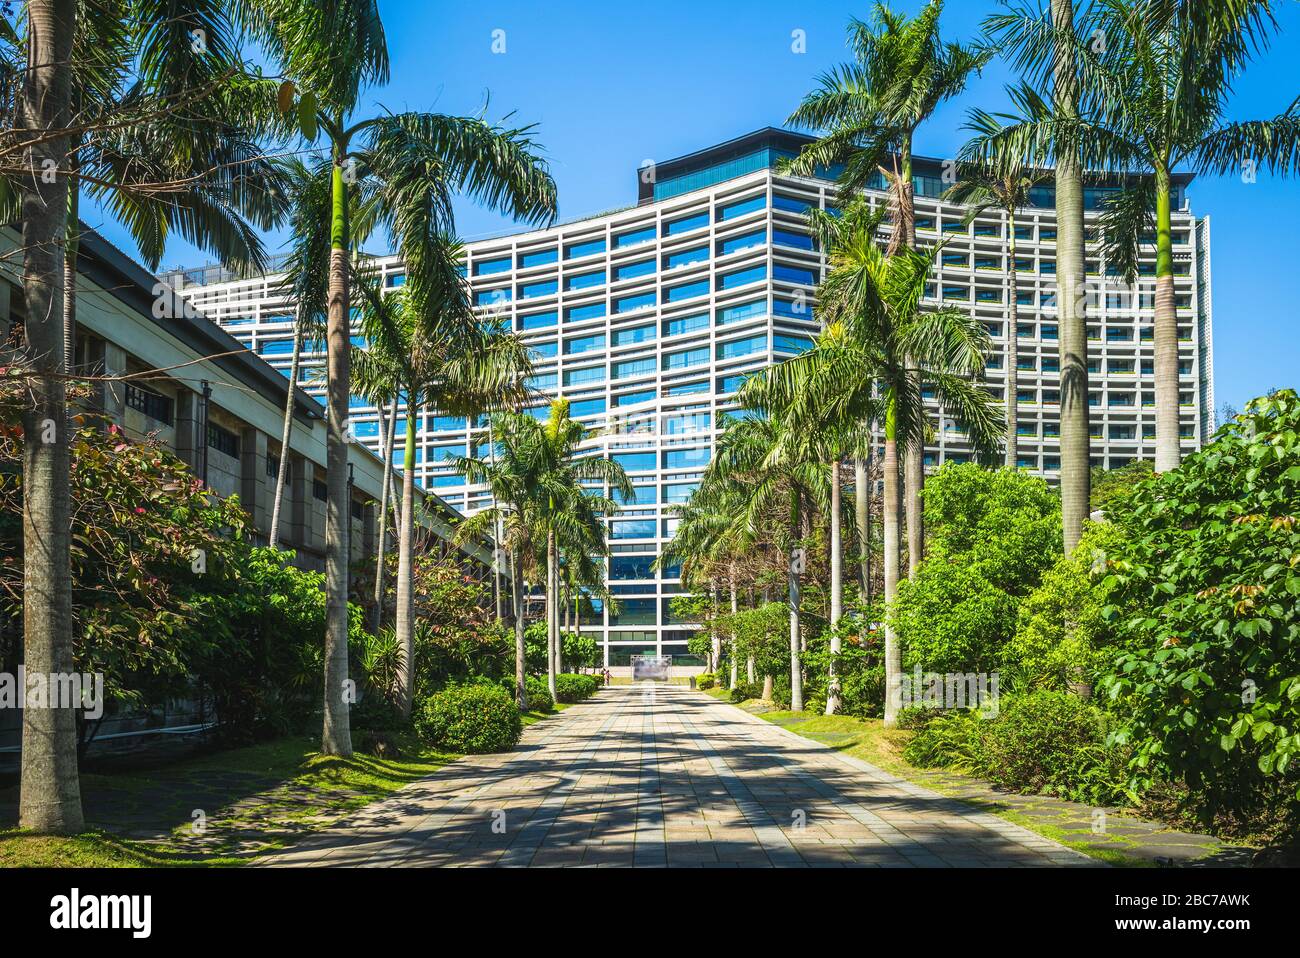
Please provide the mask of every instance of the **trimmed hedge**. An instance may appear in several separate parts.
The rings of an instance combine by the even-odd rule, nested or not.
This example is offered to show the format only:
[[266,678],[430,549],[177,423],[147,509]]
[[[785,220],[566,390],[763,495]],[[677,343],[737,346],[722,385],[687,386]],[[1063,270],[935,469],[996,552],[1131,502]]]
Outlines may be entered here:
[[556,676],[556,699],[561,703],[571,704],[585,699],[596,693],[602,687],[603,681],[599,676],[583,674],[563,673]]
[[512,695],[496,685],[486,683],[448,687],[429,696],[422,704],[415,721],[416,730],[423,739],[434,747],[461,754],[472,754],[504,751],[516,745],[522,730],[522,721]]
[[717,683],[716,676],[712,673],[705,672],[696,677],[696,688],[702,690],[707,690],[713,688]]
[[528,676],[525,685],[529,710],[539,712],[549,712],[553,710],[554,703],[545,680],[535,676]]

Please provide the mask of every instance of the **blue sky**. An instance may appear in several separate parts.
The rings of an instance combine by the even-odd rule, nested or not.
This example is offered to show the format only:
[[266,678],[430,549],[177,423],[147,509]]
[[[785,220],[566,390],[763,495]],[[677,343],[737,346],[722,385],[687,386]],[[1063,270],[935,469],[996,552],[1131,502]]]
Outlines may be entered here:
[[[635,203],[635,170],[644,160],[667,160],[767,125],[781,125],[819,72],[847,57],[843,30],[850,16],[868,17],[869,3],[666,0],[650,5],[600,2],[494,0],[476,5],[437,0],[380,0],[392,59],[391,84],[370,94],[371,102],[392,110],[419,109],[462,114],[485,110],[489,119],[538,124],[537,134],[558,185],[561,219],[566,220]],[[1262,172],[1252,185],[1233,177],[1197,180],[1189,190],[1194,213],[1211,216],[1216,399],[1238,405],[1271,386],[1300,386],[1296,282],[1297,262],[1292,251],[1300,218],[1300,180],[1277,180]],[[1283,1],[1280,35],[1238,83],[1231,115],[1237,118],[1272,116],[1283,111],[1300,91],[1295,64],[1300,58],[1300,5]],[[961,124],[970,105],[996,109],[1006,104],[1003,87],[1015,77],[997,61],[921,129],[915,147],[919,154],[950,157],[966,138]],[[995,0],[948,0],[943,29],[948,38],[970,40]],[[510,222],[465,202],[458,205],[458,232],[467,240],[512,230]],[[166,266],[195,265],[209,258],[177,241],[164,260]],[[792,33],[799,29],[806,38],[806,53],[792,51]],[[504,31],[505,53],[493,52],[494,31]],[[896,7],[914,12],[923,0],[895,0]],[[114,241],[131,248],[121,231],[103,224]]]

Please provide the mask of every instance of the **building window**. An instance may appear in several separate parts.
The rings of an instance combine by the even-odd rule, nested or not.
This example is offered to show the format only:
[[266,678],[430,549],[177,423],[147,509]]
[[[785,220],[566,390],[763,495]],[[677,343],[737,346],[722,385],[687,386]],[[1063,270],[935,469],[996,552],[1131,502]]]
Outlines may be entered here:
[[673,336],[691,332],[708,327],[709,323],[708,313],[691,316],[674,318],[664,322],[664,336]]
[[655,272],[656,264],[654,258],[620,266],[615,269],[615,281],[621,281],[649,275]]
[[150,418],[169,426],[173,424],[173,400],[152,390],[129,383],[125,386],[125,403],[127,407],[135,410]]
[[656,236],[655,227],[651,226],[614,236],[614,248],[623,248],[653,240]]
[[213,423],[209,423],[207,429],[207,445],[226,455],[235,458],[239,458],[239,438],[236,434]]
[[707,211],[664,223],[664,234],[669,236],[678,234],[708,225],[709,219]]
[[606,284],[606,274],[604,270],[570,276],[566,278],[566,289],[573,291],[597,287]]
[[746,249],[758,247],[765,243],[767,234],[765,229],[722,240],[719,244],[719,255],[726,255]]
[[606,250],[606,241],[603,238],[571,244],[565,248],[565,259],[573,259],[601,253]]
[[312,489],[313,498],[323,502],[327,500],[328,496],[328,488],[326,482],[319,480],[313,480]]

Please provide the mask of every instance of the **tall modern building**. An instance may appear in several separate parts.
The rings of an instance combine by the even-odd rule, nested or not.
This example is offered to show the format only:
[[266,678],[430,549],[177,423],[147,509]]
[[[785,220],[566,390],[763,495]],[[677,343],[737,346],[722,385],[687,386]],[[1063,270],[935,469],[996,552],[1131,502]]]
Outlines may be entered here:
[[[674,620],[668,603],[681,589],[676,569],[654,572],[652,562],[675,529],[670,507],[686,501],[697,487],[736,389],[748,374],[809,348],[818,330],[815,291],[827,264],[806,229],[805,211],[836,207],[835,169],[820,179],[779,175],[777,165],[810,141],[805,136],[770,128],[637,172],[637,205],[573,222],[468,244],[465,272],[477,309],[507,321],[535,350],[537,391],[570,399],[572,414],[600,432],[587,443],[619,460],[634,482],[636,493],[610,525],[609,580],[621,608],[616,616],[605,610],[582,626],[603,642],[610,667],[626,666],[631,654],[667,654],[686,665],[690,625]],[[1009,336],[1018,344],[1020,466],[1054,481],[1059,475],[1059,382],[1054,195],[1050,182],[1032,190],[1031,204],[1013,218],[992,210],[965,224],[966,209],[939,199],[947,184],[942,161],[920,159],[914,163],[918,240],[943,246],[928,295],[931,304],[962,308],[985,323],[996,347],[986,372],[988,390],[1002,398]],[[1088,241],[1089,357],[1093,463],[1111,468],[1154,455],[1154,251],[1145,257],[1136,289],[1126,285],[1106,262],[1092,221]],[[1213,410],[1208,218],[1193,216],[1185,194],[1189,177],[1175,177],[1173,234],[1180,344],[1181,428],[1185,452],[1199,447],[1212,428]],[[293,306],[275,292],[280,277],[237,281],[210,267],[165,277],[190,301],[287,374]],[[418,480],[460,509],[471,513],[487,502],[485,490],[466,486],[446,463],[451,454],[487,452],[486,425],[425,410],[419,421]],[[969,441],[935,402],[936,439],[924,456],[929,467],[971,456]],[[353,407],[354,431],[361,441],[379,448],[377,411],[358,399]],[[302,385],[320,394],[320,352],[308,352]],[[393,256],[378,261],[388,287],[403,283],[402,263]],[[1086,190],[1087,217],[1093,221],[1109,185]],[[1009,290],[1008,240],[1015,230],[1018,288]],[[1019,328],[1008,329],[1007,302],[1015,295]],[[867,191],[874,203],[886,202],[882,182]]]

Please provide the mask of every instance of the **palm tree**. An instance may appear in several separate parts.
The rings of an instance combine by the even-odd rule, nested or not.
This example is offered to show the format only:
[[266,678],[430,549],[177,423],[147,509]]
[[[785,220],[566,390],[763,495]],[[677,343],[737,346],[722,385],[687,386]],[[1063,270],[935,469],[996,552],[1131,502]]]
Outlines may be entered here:
[[[889,185],[893,224],[890,251],[916,248],[912,161],[915,133],[941,103],[962,91],[971,74],[981,69],[993,52],[942,41],[938,33],[943,0],[930,0],[914,18],[892,11],[884,2],[877,2],[872,24],[851,20],[847,40],[855,59],[820,76],[818,89],[807,95],[788,121],[797,126],[829,131],[784,166],[794,175],[809,176],[842,162],[843,171],[839,178],[843,201],[874,183],[882,172]],[[914,570],[923,552],[924,531],[920,497],[924,479],[922,445],[906,450],[906,493],[909,569]]]
[[327,393],[326,628],[325,703],[321,751],[328,754],[350,755],[351,741],[347,712],[348,499],[346,438],[348,417],[351,256],[348,197],[357,182],[371,178],[383,200],[369,209],[376,224],[384,226],[404,255],[408,281],[418,290],[434,289],[439,260],[430,238],[455,232],[450,196],[460,189],[488,206],[529,222],[542,222],[555,214],[555,187],[529,137],[530,129],[500,129],[479,118],[416,112],[386,113],[357,121],[352,115],[366,86],[388,81],[388,53],[376,0],[337,0],[325,4],[303,0],[250,0],[241,7],[248,31],[260,41],[288,78],[286,102],[294,99],[302,135],[309,143],[324,135],[331,163],[330,255],[327,321]]
[[[228,13],[218,5],[196,4],[182,11],[161,11],[143,0],[81,0],[71,63],[71,106],[81,126],[106,128],[72,133],[69,139],[64,311],[65,345],[71,367],[75,337],[76,284],[82,190],[127,228],[145,265],[156,270],[173,232],[217,256],[222,265],[245,274],[263,271],[268,263],[256,229],[268,230],[281,220],[288,192],[278,165],[265,154],[260,141],[284,130],[275,108],[275,84],[243,74],[244,67],[234,43]],[[178,39],[197,33],[204,37],[201,47]]]
[[[712,483],[698,488],[686,503],[670,507],[678,522],[673,538],[663,547],[653,566],[659,570],[680,562],[682,585],[692,591],[715,585],[723,576],[727,578],[733,614],[738,610],[737,566],[746,552],[755,548],[756,543],[750,529],[742,522],[736,522],[741,505],[739,491],[732,483]],[[712,646],[714,664],[719,660],[721,650],[719,637],[715,631]]]
[[507,553],[514,624],[516,703],[521,711],[527,711],[525,622],[526,618],[525,570],[537,566],[539,559],[535,536],[535,524],[529,512],[533,505],[531,482],[535,473],[536,420],[525,414],[503,410],[491,418],[494,449],[489,457],[458,457],[452,462],[469,484],[488,486],[493,504],[460,522],[454,534],[458,542],[485,536],[492,536]]
[[[65,129],[69,120],[70,88],[68,71],[64,69],[73,48],[76,0],[31,0],[27,6],[27,64],[18,98],[17,127],[32,139],[23,150],[23,163],[30,174],[19,179],[23,249],[23,287],[26,312],[25,347],[18,358],[31,370],[31,401],[22,416],[25,437],[24,472],[24,662],[30,673],[73,673],[70,555],[70,447],[65,435],[67,418],[62,311],[62,243],[69,185],[66,176],[42,177],[42,169],[67,169],[67,137],[37,138],[36,131]],[[76,718],[71,708],[24,709],[20,795],[20,826],[42,833],[75,833],[84,827],[78,776]]]
[[614,498],[582,489],[583,480],[607,483],[612,492],[626,499],[635,493],[621,465],[606,456],[579,455],[580,445],[590,436],[587,427],[570,417],[568,399],[556,399],[551,404],[547,420],[539,424],[538,463],[535,512],[540,528],[539,539],[546,542],[546,588],[550,663],[548,681],[554,693],[554,678],[559,668],[560,652],[558,593],[559,553],[561,549],[604,551],[604,529],[597,516],[615,514],[620,509]]
[[[1029,191],[1045,177],[1018,163],[1013,162],[1003,169],[967,164],[959,168],[959,181],[943,194],[945,200],[971,207],[963,220],[966,226],[987,210],[996,209],[1004,214],[1008,245],[1007,336],[1005,414],[1006,422],[1004,460],[1006,468],[1017,469],[1018,455],[1018,282],[1015,215],[1017,211],[1029,205]],[[987,125],[987,116],[976,114],[969,125],[977,134],[996,132],[996,128]]]
[[[1300,98],[1284,114],[1268,120],[1226,120],[1232,87],[1256,49],[1263,47],[1276,24],[1266,0],[1228,0],[1210,5],[1176,0],[1139,0],[1125,4],[1109,2],[1098,5],[1095,23],[1108,40],[1099,52],[1085,48],[1092,59],[1088,76],[1098,94],[1089,98],[1090,109],[1083,118],[1094,123],[1086,150],[1093,165],[1130,174],[1125,190],[1109,199],[1101,216],[1108,260],[1131,286],[1137,282],[1139,249],[1149,231],[1154,234],[1155,264],[1154,363],[1156,420],[1155,467],[1158,472],[1176,468],[1180,463],[1178,339],[1171,226],[1173,171],[1183,165],[1200,174],[1239,171],[1247,164],[1260,165],[1283,176],[1300,170]],[[1111,101],[1112,89],[1123,93]]]
[[836,714],[840,705],[840,684],[835,660],[841,650],[841,638],[835,628],[843,613],[842,461],[855,454],[860,462],[872,442],[871,427],[885,414],[882,402],[870,391],[857,394],[853,405],[837,405],[832,391],[843,386],[846,371],[863,358],[844,321],[835,321],[824,327],[811,350],[776,365],[747,381],[741,391],[742,400],[758,408],[778,411],[783,425],[775,454],[821,462],[827,474],[829,532],[831,657],[829,666],[826,714]]
[[[175,230],[233,264],[254,265],[261,262],[261,247],[245,216],[264,228],[273,224],[279,207],[274,178],[255,140],[261,127],[256,106],[266,87],[248,78],[234,82],[242,66],[224,40],[229,30],[224,9],[209,6],[169,12],[164,25],[156,5],[129,0],[92,4],[66,0],[29,2],[22,32],[6,22],[0,36],[4,61],[21,75],[4,106],[14,136],[4,154],[22,156],[0,174],[0,206],[7,221],[21,220],[24,237],[25,346],[17,361],[33,375],[32,401],[24,417],[29,446],[24,469],[26,599],[24,605],[24,656],[31,671],[72,672],[67,414],[65,376],[73,371],[80,194],[84,190],[127,226],[148,265],[156,266],[169,233]],[[24,714],[20,823],[39,832],[69,832],[82,827],[73,712],[69,708],[27,710]],[[177,38],[197,28],[213,41],[203,55]]]
[[397,582],[396,634],[404,655],[398,701],[403,715],[410,713],[414,684],[414,601],[413,556],[415,463],[419,408],[426,407],[449,416],[475,417],[487,410],[515,404],[524,399],[523,378],[532,370],[527,349],[515,334],[481,324],[470,303],[467,287],[457,271],[464,252],[458,243],[446,237],[434,239],[435,249],[423,252],[428,261],[441,267],[431,275],[412,279],[401,289],[385,294],[372,277],[357,282],[361,297],[361,330],[368,345],[353,348],[351,361],[357,390],[381,403],[396,398],[405,403],[404,449]]
[[793,441],[788,430],[796,424],[785,419],[783,409],[762,407],[765,397],[760,382],[770,370],[752,375],[740,391],[741,403],[755,414],[729,419],[717,441],[714,458],[706,469],[700,488],[723,487],[716,495],[730,496],[736,510],[735,522],[751,537],[775,515],[780,517],[775,539],[784,552],[790,628],[791,710],[803,710],[801,598],[805,558],[805,527],[810,509],[826,508],[826,487],[821,450],[813,444]]
[[[983,133],[965,149],[968,158],[1003,170],[1020,162],[1054,166],[1057,242],[1057,318],[1059,329],[1061,490],[1064,546],[1067,555],[1076,547],[1089,511],[1090,448],[1089,439],[1084,203],[1082,150],[1086,141],[1081,125],[1080,74],[1090,63],[1084,54],[1089,35],[1086,16],[1077,24],[1072,0],[1050,0],[1050,10],[1042,14],[1024,7],[988,17],[984,26],[992,44],[1010,54],[1013,64],[1034,74],[1033,80],[1009,90],[1020,115],[972,113]],[[1052,101],[1044,100],[1034,88],[1051,82]]]
[[[931,388],[947,415],[965,425],[975,448],[996,448],[1003,424],[993,398],[977,384],[991,344],[981,322],[956,309],[922,310],[921,303],[935,252],[900,250],[889,256],[877,240],[882,214],[859,201],[846,207],[839,219],[821,214],[812,215],[812,228],[828,251],[830,271],[818,290],[819,311],[828,331],[840,323],[844,331],[830,338],[815,392],[817,416],[823,423],[869,422],[874,414],[884,423],[884,571],[886,603],[895,600],[899,578],[899,451],[921,446],[929,424],[922,388]],[[897,720],[901,654],[893,628],[886,626],[886,724],[892,726]]]

